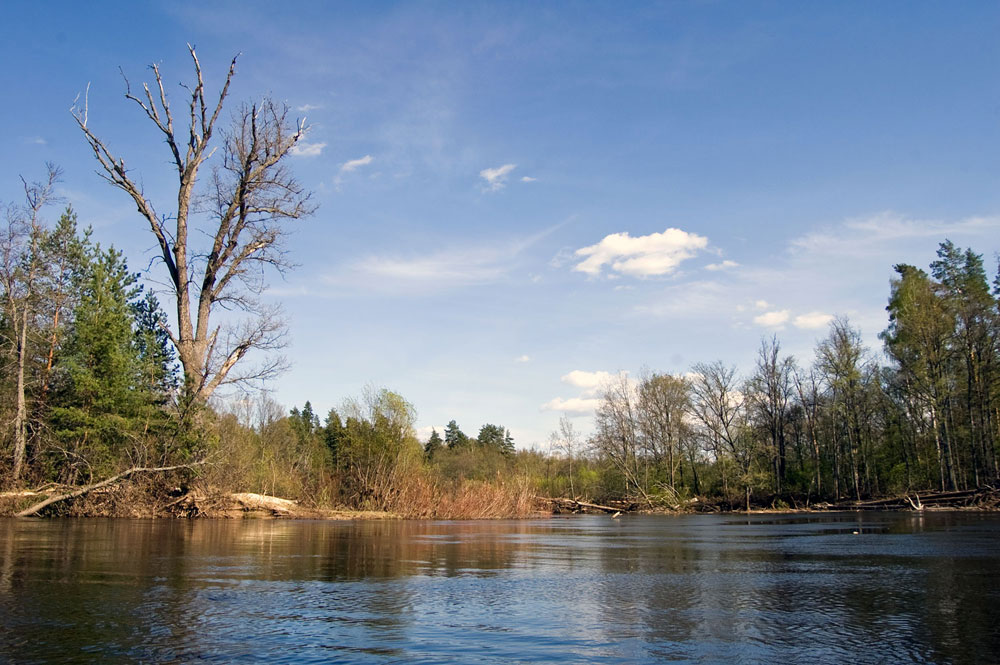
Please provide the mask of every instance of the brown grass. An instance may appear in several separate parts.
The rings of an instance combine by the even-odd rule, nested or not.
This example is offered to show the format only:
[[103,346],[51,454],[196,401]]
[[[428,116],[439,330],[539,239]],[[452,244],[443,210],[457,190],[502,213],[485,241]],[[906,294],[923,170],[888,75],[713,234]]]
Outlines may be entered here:
[[425,474],[413,474],[394,498],[393,511],[407,518],[440,519],[499,519],[528,517],[538,513],[534,504],[534,493],[527,478],[502,479],[498,476],[493,482],[465,480],[454,482],[444,482]]

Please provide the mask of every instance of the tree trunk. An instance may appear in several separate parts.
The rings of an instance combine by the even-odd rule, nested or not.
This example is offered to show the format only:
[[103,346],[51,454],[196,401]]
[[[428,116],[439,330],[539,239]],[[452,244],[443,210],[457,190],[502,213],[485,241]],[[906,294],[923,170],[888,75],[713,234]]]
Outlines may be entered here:
[[27,309],[21,313],[20,329],[18,333],[17,346],[16,408],[14,424],[14,453],[13,480],[17,480],[21,478],[26,452],[27,432],[26,421],[25,370],[27,355]]

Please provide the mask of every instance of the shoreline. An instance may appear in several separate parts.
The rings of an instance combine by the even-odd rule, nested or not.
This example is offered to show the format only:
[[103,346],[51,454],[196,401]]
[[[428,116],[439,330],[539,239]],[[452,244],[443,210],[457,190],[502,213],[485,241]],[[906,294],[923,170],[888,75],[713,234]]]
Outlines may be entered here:
[[[79,518],[212,520],[255,519],[344,521],[379,520],[457,520],[538,519],[568,515],[603,514],[609,517],[715,514],[720,515],[773,515],[826,514],[842,512],[873,512],[922,514],[926,512],[970,512],[993,513],[1000,511],[1000,501],[981,502],[965,505],[938,503],[904,505],[904,496],[850,504],[818,504],[807,507],[753,507],[749,510],[730,508],[707,502],[675,508],[617,510],[611,514],[606,506],[583,504],[583,508],[571,510],[551,499],[539,497],[538,506],[550,501],[551,510],[537,509],[523,515],[506,517],[440,516],[413,516],[387,511],[304,505],[297,501],[256,493],[211,493],[191,492],[165,503],[145,503],[123,502],[110,491],[64,506],[53,515],[51,510],[34,515],[17,515],[25,509],[26,499],[46,496],[45,492],[9,491],[0,493],[0,518],[25,519]],[[987,493],[992,499],[996,490]]]

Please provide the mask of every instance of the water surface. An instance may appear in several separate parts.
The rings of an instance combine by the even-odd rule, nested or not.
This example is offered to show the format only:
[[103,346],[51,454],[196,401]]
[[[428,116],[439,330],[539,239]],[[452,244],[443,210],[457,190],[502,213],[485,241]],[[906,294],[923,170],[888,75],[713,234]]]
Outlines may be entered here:
[[381,522],[62,520],[0,520],[0,662],[141,662],[580,663],[1000,663],[1000,515],[970,513],[880,514],[765,516],[568,517],[525,521]]

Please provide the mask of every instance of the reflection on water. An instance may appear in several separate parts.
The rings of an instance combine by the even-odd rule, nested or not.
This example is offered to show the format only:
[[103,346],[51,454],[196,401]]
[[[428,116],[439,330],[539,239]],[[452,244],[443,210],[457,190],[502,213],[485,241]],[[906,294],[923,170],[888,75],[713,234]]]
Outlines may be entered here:
[[928,663],[996,663],[1000,657],[1000,516],[964,513],[882,514],[780,516],[576,517],[529,521],[431,522],[154,521],[106,520],[0,521],[0,662],[463,662]]

